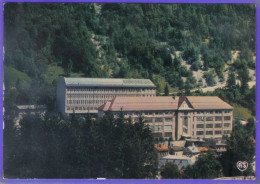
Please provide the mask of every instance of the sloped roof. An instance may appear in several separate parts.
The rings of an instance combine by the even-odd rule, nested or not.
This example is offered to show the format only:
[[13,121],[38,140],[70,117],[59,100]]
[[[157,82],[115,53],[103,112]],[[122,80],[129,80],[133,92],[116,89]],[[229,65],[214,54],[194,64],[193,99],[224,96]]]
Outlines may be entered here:
[[199,110],[219,109],[233,109],[233,107],[228,104],[219,98],[220,97],[214,96],[188,96],[186,97],[193,107],[194,109]]
[[140,111],[159,110],[177,110],[178,106],[178,98],[177,96],[174,100],[172,97],[166,96],[168,97],[164,96],[157,97],[153,96],[154,97],[115,97],[110,103],[110,108],[105,108],[109,106],[107,105],[102,107],[102,105],[99,110],[108,111],[106,110],[117,111],[121,111],[121,109],[124,111]]
[[152,82],[151,80],[147,79],[128,79],[110,78],[64,78],[64,79],[66,86],[95,86],[114,87],[156,87]]
[[121,109],[124,111],[149,111],[154,110],[158,111],[163,110],[178,110],[180,106],[185,100],[185,97],[191,104],[194,110],[199,110],[222,109],[232,109],[234,108],[222,100],[218,97],[212,96],[198,96],[178,97],[164,96],[160,96],[144,97],[140,96],[138,97],[116,97],[111,101],[107,102],[106,104],[99,107],[99,110],[108,111],[106,110],[117,111],[121,111]]

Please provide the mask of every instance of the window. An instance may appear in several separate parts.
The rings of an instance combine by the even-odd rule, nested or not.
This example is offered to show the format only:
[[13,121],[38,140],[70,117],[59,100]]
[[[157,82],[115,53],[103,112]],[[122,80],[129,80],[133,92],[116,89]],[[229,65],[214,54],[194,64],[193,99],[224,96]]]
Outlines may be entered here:
[[165,132],[165,137],[172,137],[172,132]]
[[173,111],[165,111],[165,114],[173,114]]
[[231,117],[229,116],[224,116],[224,120],[226,121],[231,120]]
[[159,131],[162,130],[162,125],[155,125],[154,128],[155,131]]
[[224,123],[224,127],[230,127],[231,124],[229,123]]
[[213,135],[213,131],[206,131],[206,135]]
[[224,113],[230,113],[232,111],[228,110],[225,110]]
[[204,124],[197,124],[197,126],[195,127],[200,128],[204,128]]
[[70,107],[67,107],[67,110],[70,110]]
[[184,115],[188,115],[188,112],[184,112]]
[[215,114],[221,114],[223,112],[221,110],[217,110],[216,109]]
[[215,128],[221,128],[222,126],[222,124],[218,124],[220,123],[216,124],[215,123]]
[[172,130],[172,125],[165,125],[164,128],[164,130]]
[[197,121],[204,121],[204,117],[197,117]]
[[206,111],[206,114],[213,114],[213,111]]
[[196,135],[203,135],[203,131],[198,131],[197,130]]
[[153,118],[145,118],[146,122],[148,123],[152,123],[153,122]]
[[224,134],[230,134],[230,130],[224,130]]
[[206,121],[213,121],[213,117],[206,117]]
[[213,128],[213,124],[206,124],[206,128]]
[[222,131],[215,131],[216,136],[217,135],[222,134]]
[[215,119],[215,121],[222,121],[222,117],[220,116],[216,116]]
[[203,114],[205,112],[201,111],[197,111],[197,114]]
[[165,118],[165,122],[172,122],[172,118]]
[[155,122],[162,122],[163,120],[163,118],[155,118]]
[[156,137],[162,137],[162,133],[153,133],[153,136]]
[[188,130],[185,128],[183,128],[183,133],[186,133],[187,135]]
[[146,110],[145,115],[151,115],[154,114],[150,111],[147,111]]

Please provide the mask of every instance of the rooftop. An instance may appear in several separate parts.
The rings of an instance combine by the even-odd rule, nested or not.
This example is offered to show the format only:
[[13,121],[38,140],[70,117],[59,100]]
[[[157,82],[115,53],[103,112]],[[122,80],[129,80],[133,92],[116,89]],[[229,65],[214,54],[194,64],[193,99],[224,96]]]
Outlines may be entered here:
[[115,87],[156,87],[152,82],[151,80],[147,79],[129,79],[111,78],[65,78],[64,76],[64,79],[66,86],[96,86]]
[[108,102],[107,102],[105,106],[102,105],[99,109],[105,111],[109,110],[114,111],[121,111],[121,109],[124,111],[140,111],[144,110],[148,111],[153,110],[177,110],[178,108],[178,98],[177,96],[174,100],[172,97],[168,96],[162,96],[158,97],[152,96],[154,97],[116,97],[112,100]]
[[46,109],[46,106],[44,105],[18,105],[16,106],[19,110],[32,109],[30,110],[39,109]]
[[192,158],[184,155],[167,155],[167,156],[160,158],[162,159],[166,159],[181,160],[189,160]]
[[220,97],[214,96],[187,96],[188,101],[189,101],[194,109],[202,110],[209,109],[233,109],[233,107],[228,104],[219,98]]
[[234,108],[222,100],[218,97],[214,96],[195,96],[181,97],[163,96],[143,97],[139,96],[141,97],[116,97],[112,100],[103,105],[99,108],[99,110],[108,111],[108,110],[115,111],[150,111],[154,110],[158,111],[163,110],[178,110],[182,102],[184,102],[183,98],[185,98],[189,101],[192,106],[193,110],[197,110],[220,109],[232,109]]

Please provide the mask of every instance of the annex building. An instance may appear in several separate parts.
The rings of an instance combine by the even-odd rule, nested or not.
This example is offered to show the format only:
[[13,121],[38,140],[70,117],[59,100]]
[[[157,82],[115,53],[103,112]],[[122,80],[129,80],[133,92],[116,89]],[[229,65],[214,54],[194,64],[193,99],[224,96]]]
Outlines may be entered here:
[[98,113],[98,107],[104,104],[108,101],[116,97],[138,97],[150,97],[156,95],[156,86],[148,79],[126,79],[104,78],[67,78],[63,77],[58,80],[57,87],[57,103],[58,111],[64,115],[68,115],[74,113],[78,114],[91,113]]
[[233,107],[228,104],[216,96],[193,96],[181,97],[159,96],[152,96],[144,98],[141,96],[136,97],[116,97],[99,107],[97,116],[102,117],[106,111],[111,111],[116,116],[122,111],[127,118],[131,118],[133,122],[138,122],[140,114],[145,118],[145,123],[149,126],[153,133],[154,137],[173,138],[173,140],[178,140],[183,136],[195,138],[211,138],[220,139],[224,136],[230,136],[232,130],[233,112]]

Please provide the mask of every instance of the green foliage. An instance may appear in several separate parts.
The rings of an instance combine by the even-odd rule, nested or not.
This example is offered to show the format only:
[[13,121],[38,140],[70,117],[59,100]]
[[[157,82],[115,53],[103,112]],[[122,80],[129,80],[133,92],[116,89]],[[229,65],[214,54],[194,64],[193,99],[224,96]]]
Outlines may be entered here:
[[226,87],[230,90],[232,90],[236,88],[236,82],[235,75],[233,71],[230,71],[228,77],[227,82],[227,86]]
[[213,152],[207,152],[209,153],[199,155],[198,161],[193,165],[186,168],[184,175],[184,177],[190,179],[190,178],[199,179],[211,179],[219,177],[223,176],[222,175],[222,167],[220,163],[217,158],[216,154]]
[[7,88],[11,88],[16,86],[17,82],[18,81],[19,81],[21,90],[22,89],[27,88],[30,86],[31,80],[29,76],[26,73],[22,72],[19,71],[12,67],[5,66],[4,69],[4,73],[5,85]]
[[181,178],[181,174],[179,170],[177,165],[173,163],[169,162],[168,163],[167,162],[163,168],[162,168],[160,173],[163,179],[177,179]]
[[58,115],[54,113],[47,113],[44,117],[29,114],[24,116],[20,123],[21,128],[17,131],[12,129],[13,121],[10,116],[6,116],[7,126],[5,130],[5,153],[8,153],[4,159],[6,165],[5,170],[5,177],[10,178],[92,178],[102,177],[109,178],[154,178],[156,171],[156,164],[154,156],[154,152],[153,137],[149,128],[144,125],[143,117],[140,117],[139,122],[134,124],[123,118],[122,112],[116,120],[112,113],[108,112],[102,119],[92,120],[87,116],[83,118],[73,115],[67,119],[63,119]]
[[169,96],[169,88],[167,84],[166,85],[164,91],[164,96]]
[[255,144],[252,139],[250,135],[251,131],[251,129],[247,130],[242,126],[244,125],[237,125],[233,128],[231,136],[228,140],[227,150],[222,156],[221,160],[223,167],[223,171],[225,176],[237,176],[243,174],[237,169],[236,164],[239,161],[247,161],[248,163],[248,169],[242,173],[244,174],[242,175],[252,175],[252,167],[251,163],[255,160],[253,158],[255,154]]
[[206,82],[209,86],[214,86],[216,84],[213,74],[210,72],[205,72],[203,76],[205,78]]
[[[202,55],[204,69],[213,68],[222,81],[222,73],[227,62],[231,60],[231,50],[240,50],[240,60],[244,60],[247,66],[254,67],[253,56],[255,52],[255,7],[251,5],[228,4],[210,5],[166,4],[118,4],[68,3],[53,4],[44,3],[40,4],[26,3],[6,3],[4,12],[5,64],[27,74],[32,80],[39,81],[48,75],[49,65],[61,66],[65,72],[60,75],[73,76],[76,72],[88,77],[118,77],[147,78],[153,74],[164,77],[170,88],[178,88],[182,90],[185,86],[182,77],[188,77],[189,71],[180,65],[179,58],[172,59],[176,51],[181,51],[185,60],[192,65],[192,70],[197,70],[201,68],[199,56]],[[247,78],[241,75],[242,85],[246,87]]]

